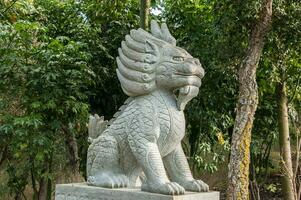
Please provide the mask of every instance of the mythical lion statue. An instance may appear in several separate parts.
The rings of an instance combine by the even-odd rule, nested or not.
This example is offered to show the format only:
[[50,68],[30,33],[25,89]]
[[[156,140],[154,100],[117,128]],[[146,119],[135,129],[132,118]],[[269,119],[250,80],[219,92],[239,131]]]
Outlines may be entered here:
[[194,58],[182,48],[176,46],[176,41],[171,35],[165,23],[160,27],[156,21],[151,21],[151,34],[141,29],[131,31],[125,38],[118,50],[119,54],[117,61],[118,67],[116,71],[123,90],[129,97],[124,104],[109,122],[105,121],[97,116],[90,118],[89,128],[91,143],[88,150],[87,165],[87,181],[89,185],[111,188],[128,187],[135,186],[138,177],[144,174],[141,187],[142,191],[175,195],[184,194],[185,190],[198,192],[203,191],[208,191],[210,187],[202,181],[194,179],[181,146],[181,142],[185,133],[185,120],[183,110],[187,102],[197,95],[201,84],[201,79],[204,75],[204,71],[198,59]]

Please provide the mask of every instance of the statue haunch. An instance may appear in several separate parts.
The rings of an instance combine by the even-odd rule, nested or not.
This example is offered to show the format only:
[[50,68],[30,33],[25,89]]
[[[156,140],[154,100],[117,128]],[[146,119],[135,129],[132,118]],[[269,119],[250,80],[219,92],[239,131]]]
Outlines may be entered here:
[[182,48],[176,46],[176,41],[171,35],[165,23],[159,26],[156,21],[151,21],[151,34],[141,29],[133,30],[126,36],[119,49],[119,56],[117,60],[118,67],[116,71],[123,90],[129,97],[110,122],[105,121],[97,116],[90,118],[89,129],[91,144],[88,149],[87,168],[88,185],[111,188],[128,187],[134,186],[139,177],[143,177],[141,189],[150,192],[175,195],[184,194],[185,190],[199,192],[209,190],[209,186],[202,181],[193,178],[187,161],[181,145],[181,141],[185,133],[185,120],[183,110],[188,102],[197,95],[201,84],[201,79],[204,75],[204,71],[198,59],[194,58]]

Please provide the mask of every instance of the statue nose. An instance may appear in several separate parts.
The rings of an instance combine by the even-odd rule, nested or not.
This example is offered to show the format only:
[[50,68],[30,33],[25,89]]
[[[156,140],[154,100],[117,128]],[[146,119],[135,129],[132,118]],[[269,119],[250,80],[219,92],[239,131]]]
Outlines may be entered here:
[[204,69],[203,69],[199,60],[200,59],[195,58],[193,61],[193,62],[196,66],[195,65],[197,73],[201,79],[202,77],[203,79],[204,73]]
[[200,65],[200,63],[199,59],[194,59],[194,63],[197,65]]
[[200,78],[203,78],[204,74],[205,73],[203,68],[199,60],[200,59],[194,58],[194,60],[193,61],[196,66],[194,67],[196,67],[196,71]]

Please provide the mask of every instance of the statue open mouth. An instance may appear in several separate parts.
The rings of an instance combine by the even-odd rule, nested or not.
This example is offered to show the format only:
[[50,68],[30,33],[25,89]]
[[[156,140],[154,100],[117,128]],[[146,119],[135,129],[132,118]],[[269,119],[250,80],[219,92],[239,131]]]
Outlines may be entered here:
[[190,86],[185,86],[178,89],[179,93],[177,99],[177,106],[180,111],[184,110],[186,105],[190,100],[198,95],[199,89],[199,88],[195,86],[189,85]]
[[190,76],[196,76],[201,79],[202,79],[204,75],[201,73],[189,74],[191,73],[187,74],[189,73],[184,73],[176,72],[173,74],[178,75],[190,77],[188,76],[192,77]]

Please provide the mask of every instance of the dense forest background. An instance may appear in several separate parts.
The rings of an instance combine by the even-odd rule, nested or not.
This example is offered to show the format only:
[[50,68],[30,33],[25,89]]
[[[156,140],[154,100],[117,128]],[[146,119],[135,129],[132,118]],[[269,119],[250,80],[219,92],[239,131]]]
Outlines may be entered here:
[[[115,73],[117,50],[125,36],[131,29],[138,28],[141,22],[140,2],[136,0],[0,0],[0,199],[52,199],[56,183],[84,181],[88,135],[87,126],[89,115],[95,113],[109,120],[127,98],[122,92]],[[231,144],[239,92],[239,68],[247,52],[254,25],[260,18],[261,0],[246,1],[218,0],[176,0],[154,1],[150,2],[150,18],[167,23],[178,44],[200,60],[206,73],[199,95],[186,107],[187,134],[182,143],[195,177],[204,177],[213,189],[222,191],[222,200],[227,187],[227,175]],[[271,24],[266,34],[256,74],[258,89],[258,105],[253,126],[250,147],[249,187],[251,199],[285,199],[287,181],[293,185],[296,200],[300,197],[300,169],[301,91],[301,4],[299,0],[274,0]],[[293,174],[286,167],[288,162],[284,149],[288,147]],[[285,146],[283,141],[290,136],[289,147]],[[284,177],[284,182],[279,181]]]

